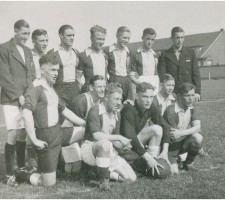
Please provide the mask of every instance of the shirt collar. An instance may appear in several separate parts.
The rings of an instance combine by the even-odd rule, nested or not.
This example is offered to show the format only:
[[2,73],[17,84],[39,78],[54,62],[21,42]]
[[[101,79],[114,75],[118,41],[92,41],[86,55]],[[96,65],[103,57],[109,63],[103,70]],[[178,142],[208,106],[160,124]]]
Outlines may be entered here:
[[137,49],[137,53],[144,52],[150,52],[155,56],[156,55],[155,51],[151,49],[147,51],[142,48],[144,47],[140,47]]
[[[179,103],[175,103],[175,111],[176,113],[180,112],[184,112],[182,113],[187,112],[183,110],[185,109],[180,108],[178,104]],[[189,106],[187,110],[195,109],[194,108],[192,105],[190,108]]]
[[[65,50],[64,49],[60,44],[58,45],[54,48],[54,52],[61,50]],[[72,46],[72,50],[76,50],[73,48]]]
[[[160,93],[160,92],[156,95],[159,102],[160,101],[165,101],[165,100]],[[166,98],[166,102],[167,100],[174,101],[176,100],[172,94],[171,94]]]
[[[89,46],[86,50],[85,48],[85,52],[87,57],[92,53],[98,53],[95,51],[90,47]],[[101,49],[100,52],[99,53],[105,54],[104,53]]]
[[33,48],[31,51],[33,56],[41,57],[37,54],[37,53],[33,51]]
[[[103,115],[103,114],[107,113],[106,107],[105,107],[104,103],[100,103],[102,104],[99,104],[99,115]],[[117,122],[118,120],[118,116],[117,112],[114,112],[114,115]]]
[[[114,51],[114,50],[118,50],[117,46],[115,45],[117,44],[114,44],[109,47],[109,51],[110,53]],[[129,50],[127,46],[125,46],[125,49],[128,54],[129,52]]]
[[47,79],[42,78],[40,79],[36,82],[35,81],[35,86],[34,84],[35,88],[37,86],[41,86],[47,90],[50,90],[54,88],[52,87],[50,87],[46,80]]

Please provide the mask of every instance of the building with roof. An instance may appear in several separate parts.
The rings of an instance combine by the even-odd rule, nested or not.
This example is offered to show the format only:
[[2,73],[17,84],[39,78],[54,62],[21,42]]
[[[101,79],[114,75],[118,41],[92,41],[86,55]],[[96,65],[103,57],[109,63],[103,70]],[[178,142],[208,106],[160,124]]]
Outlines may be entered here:
[[[185,46],[189,47],[195,50],[198,62],[198,66],[208,66],[221,65],[225,65],[225,33],[224,29],[220,29],[222,30],[216,32],[202,33],[190,35],[185,35],[184,46]],[[162,39],[157,39],[154,43],[152,48],[157,52],[161,52],[162,51],[170,48],[172,44],[172,41],[168,38],[164,38]],[[142,42],[136,42],[134,43],[130,43],[128,47],[132,51],[133,51],[142,45]]]

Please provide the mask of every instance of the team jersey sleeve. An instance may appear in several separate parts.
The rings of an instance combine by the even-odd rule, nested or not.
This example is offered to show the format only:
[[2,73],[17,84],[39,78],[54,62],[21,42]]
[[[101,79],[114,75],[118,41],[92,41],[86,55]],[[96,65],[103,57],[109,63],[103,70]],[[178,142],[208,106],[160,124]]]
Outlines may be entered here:
[[86,117],[87,111],[87,99],[86,99],[84,94],[83,94],[81,95],[80,95],[77,97],[75,99],[72,103],[71,111],[72,111],[78,116],[83,119],[87,118]]
[[132,140],[131,143],[133,150],[141,156],[145,153],[146,153],[146,151],[145,149],[139,141],[137,137],[137,134],[135,130],[135,114],[132,106],[131,105],[127,105],[122,109],[121,114],[121,121],[120,132],[123,136]]
[[58,110],[60,114],[66,107],[66,105],[64,101],[59,97]]
[[194,109],[196,108],[192,109],[191,114],[191,122],[194,121],[199,120],[198,113],[196,109]]
[[23,109],[28,109],[32,111],[33,113],[36,109],[36,107],[37,103],[41,97],[42,90],[41,87],[36,87],[31,89],[30,89],[25,96],[25,104],[23,105]]
[[101,123],[100,119],[98,106],[94,106],[89,112],[86,123],[86,129],[88,133],[86,134],[92,134],[96,132],[101,132]]

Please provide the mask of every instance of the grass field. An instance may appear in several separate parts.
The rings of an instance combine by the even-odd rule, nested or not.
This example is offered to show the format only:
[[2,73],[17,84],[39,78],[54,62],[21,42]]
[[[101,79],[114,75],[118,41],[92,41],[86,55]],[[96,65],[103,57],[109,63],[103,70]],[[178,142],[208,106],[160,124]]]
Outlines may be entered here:
[[[1,183],[0,184],[0,198],[18,198],[16,199],[25,198],[57,199],[84,198],[88,199],[93,198],[100,199],[104,198],[111,199],[121,198],[128,199],[145,198],[188,199],[186,198],[196,199],[225,198],[225,189],[224,185],[225,181],[225,132],[224,134],[225,126],[225,100],[220,100],[225,98],[225,80],[213,80],[211,81],[202,81],[202,101],[196,104],[199,111],[199,116],[202,122],[202,130],[204,137],[204,150],[208,152],[210,157],[204,159],[197,156],[195,164],[199,168],[199,172],[184,172],[177,176],[167,178],[166,180],[152,180],[145,177],[138,178],[136,182],[130,184],[122,183],[112,182],[112,191],[108,192],[99,192],[98,187],[92,187],[88,184],[82,185],[78,179],[64,174],[60,174],[57,184],[52,188],[36,187],[30,185],[24,184],[19,185],[17,188],[11,188]],[[1,110],[0,121],[0,180],[4,177],[5,170],[4,163],[4,157],[3,152],[6,135],[6,131]]]

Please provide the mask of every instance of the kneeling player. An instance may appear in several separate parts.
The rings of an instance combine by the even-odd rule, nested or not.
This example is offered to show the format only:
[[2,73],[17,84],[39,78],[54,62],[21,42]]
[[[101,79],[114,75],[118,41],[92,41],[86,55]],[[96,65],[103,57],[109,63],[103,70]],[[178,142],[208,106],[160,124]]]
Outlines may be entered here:
[[119,134],[120,116],[117,110],[120,108],[122,99],[122,91],[121,87],[119,83],[110,83],[106,88],[105,92],[105,96],[102,103],[93,107],[88,114],[85,138],[86,139],[83,143],[81,147],[81,153],[83,161],[89,165],[93,166],[97,166],[97,171],[100,182],[99,189],[106,190],[110,190],[109,178],[120,180],[136,181],[136,175],[130,165],[121,157],[118,154],[114,147],[114,145],[124,148],[129,150],[131,147],[130,140]]
[[[154,158],[159,156],[164,159],[168,161],[169,132],[169,127],[163,124],[163,120],[161,116],[159,108],[154,104],[152,104],[153,99],[154,87],[150,83],[142,82],[136,86],[136,94],[137,98],[135,101],[134,105],[129,104],[129,103],[125,105],[121,112],[121,127],[120,132],[126,137],[132,140],[131,144],[133,145],[132,151],[128,152],[120,152],[123,157],[128,160],[134,161],[135,160],[143,160],[144,162],[140,162],[142,167],[145,173],[146,167],[153,169],[152,170],[153,175],[155,170],[159,173],[158,167],[162,167]],[[162,145],[162,150],[160,154],[160,148]]]
[[183,163],[183,169],[188,170],[194,168],[192,164],[196,156],[201,148],[203,137],[200,133],[201,131],[201,126],[200,121],[198,118],[196,110],[193,105],[194,101],[195,93],[195,87],[189,83],[185,83],[180,86],[179,90],[177,102],[173,105],[171,105],[166,109],[164,113],[164,117],[165,121],[169,124],[171,132],[170,133],[171,143],[169,149],[169,159],[171,163],[171,168],[172,174],[177,174],[179,173],[177,161],[177,155],[187,152],[188,154],[186,159]]
[[[29,177],[29,181],[33,184],[36,185],[53,186],[56,182],[56,170],[58,161],[58,157],[61,149],[61,145],[68,145],[72,143],[77,141],[81,137],[83,137],[84,131],[84,127],[79,129],[75,131],[73,127],[62,129],[58,122],[59,117],[59,113],[60,113],[69,120],[73,123],[80,126],[85,126],[85,121],[76,116],[76,115],[66,108],[64,103],[60,100],[53,88],[53,84],[54,84],[58,75],[59,65],[55,56],[47,54],[49,55],[43,55],[39,62],[40,62],[42,77],[39,82],[37,86],[30,90],[26,97],[25,103],[23,107],[23,113],[25,128],[31,140],[37,149],[38,165],[39,170],[41,174],[34,173]],[[36,133],[34,132],[36,127]]]

